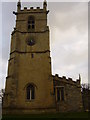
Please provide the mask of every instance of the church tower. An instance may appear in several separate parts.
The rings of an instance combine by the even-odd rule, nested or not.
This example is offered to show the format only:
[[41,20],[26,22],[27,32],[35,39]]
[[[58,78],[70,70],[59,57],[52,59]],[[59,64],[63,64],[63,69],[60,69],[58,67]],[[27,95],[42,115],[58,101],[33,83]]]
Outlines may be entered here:
[[39,110],[37,111],[44,110],[49,110],[55,107],[55,103],[53,93],[53,79],[51,73],[51,60],[50,55],[49,36],[49,28],[47,25],[47,15],[50,11],[47,11],[47,4],[46,0],[43,3],[43,9],[40,8],[40,7],[27,9],[27,7],[24,7],[24,9],[21,9],[21,4],[20,0],[17,4],[17,12],[13,12],[16,16],[16,26],[13,31],[11,37],[11,45],[10,58],[8,64],[8,76],[6,77],[6,81],[5,94],[3,100],[3,112],[4,114],[13,113],[29,113],[32,111]]

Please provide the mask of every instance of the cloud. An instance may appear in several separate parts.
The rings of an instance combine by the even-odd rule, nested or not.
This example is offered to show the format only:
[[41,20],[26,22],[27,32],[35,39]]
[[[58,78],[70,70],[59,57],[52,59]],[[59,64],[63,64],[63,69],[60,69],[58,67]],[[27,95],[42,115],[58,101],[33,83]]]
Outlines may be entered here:
[[[49,4],[48,2],[48,8],[50,11],[50,13],[48,15],[48,24],[50,27],[50,40],[52,63],[52,70],[53,74],[57,74],[57,73],[61,76],[66,75],[67,77],[71,77],[75,79],[77,78],[79,73],[81,73],[82,77],[82,82],[87,82],[88,80],[88,36],[88,10],[88,4],[84,2],[85,3],[76,3],[78,2],[71,3],[73,2],[69,3],[61,2],[63,3],[58,2],[52,3],[54,2],[50,2]],[[2,72],[0,72],[0,86],[4,87],[5,83],[5,79],[7,71],[7,65],[9,57],[10,45],[10,40],[11,38],[10,33],[12,32],[13,28],[15,25],[15,16],[11,13],[14,11],[16,11],[16,3],[5,3],[7,2],[3,3],[2,19],[3,23],[2,34],[2,45],[0,42],[0,49],[2,46],[2,52],[3,56],[2,57],[2,62],[0,59],[0,64],[2,64],[3,65],[2,70]],[[42,3],[37,3],[29,4],[25,2],[25,3],[22,4],[22,6],[27,6],[28,8],[31,6],[42,6]],[[0,54],[1,56],[1,52]],[[1,77],[2,75],[2,79]]]
[[0,25],[2,31],[1,34],[0,49],[1,47],[0,52],[0,69],[1,67],[0,72],[0,89],[5,87],[5,82],[7,74],[7,66],[9,57],[10,45],[10,41],[11,37],[10,34],[13,29],[13,27],[15,23],[15,17],[12,12],[14,12],[12,11],[16,8],[15,3],[10,3],[4,2],[6,3],[2,3],[2,13],[0,17],[2,21],[2,25]]
[[5,83],[6,77],[7,69],[6,69],[8,65],[6,60],[0,58],[0,89],[5,87]]
[[53,17],[54,20],[53,21],[50,17],[50,20],[49,20],[52,25],[53,23],[53,27],[59,28],[62,32],[63,29],[64,31],[70,29],[72,27],[76,27],[78,31],[82,32],[86,30],[87,30],[88,24],[86,26],[86,23],[88,19],[88,3],[80,3],[74,2],[76,3],[49,3],[49,7],[51,8],[51,13]]
[[[46,0],[49,2],[88,2],[88,0]],[[23,2],[42,2],[42,0],[20,0]],[[3,2],[12,2],[12,0],[0,0]],[[13,0],[13,2],[17,2],[19,0]],[[43,0],[43,1],[44,1],[45,0]]]
[[[58,73],[60,76],[64,74],[64,75],[74,77],[72,78],[76,78],[80,72],[82,76],[82,82],[88,82],[88,74],[87,76],[88,70],[88,4],[86,3],[49,3],[52,5],[48,5],[53,9],[51,16],[49,16],[51,20],[50,24],[51,32],[51,50],[52,62],[53,62],[52,66],[53,70],[52,69],[53,73],[54,74]],[[52,22],[52,18],[53,16],[53,20]],[[54,7],[57,6],[57,8]]]
[[9,58],[10,45],[11,37],[11,33],[14,27],[15,23],[15,15],[13,15],[13,10],[17,9],[16,8],[15,4],[16,6],[16,4],[12,2],[10,3],[2,3],[2,26],[3,24],[2,29],[2,55],[3,59],[7,60],[7,56]]

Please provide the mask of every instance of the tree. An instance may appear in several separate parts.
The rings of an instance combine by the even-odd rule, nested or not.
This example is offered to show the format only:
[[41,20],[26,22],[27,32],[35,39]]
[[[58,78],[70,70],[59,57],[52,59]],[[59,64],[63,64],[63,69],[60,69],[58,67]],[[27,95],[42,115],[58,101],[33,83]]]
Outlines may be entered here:
[[90,111],[90,84],[82,84],[82,95],[83,107],[85,111]]
[[0,91],[0,102],[1,104],[2,100],[4,93],[4,91],[6,90],[2,89]]
[[82,90],[86,89],[89,90],[90,90],[90,84],[89,83],[85,83],[80,86],[82,86]]

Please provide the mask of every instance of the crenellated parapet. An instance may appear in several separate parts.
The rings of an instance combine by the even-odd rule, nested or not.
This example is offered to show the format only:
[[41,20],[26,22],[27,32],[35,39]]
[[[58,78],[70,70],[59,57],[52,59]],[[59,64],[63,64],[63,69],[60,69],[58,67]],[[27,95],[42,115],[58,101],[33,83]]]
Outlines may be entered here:
[[54,76],[52,75],[51,68],[50,46],[49,39],[50,39],[49,34],[49,27],[47,23],[47,15],[49,11],[47,11],[47,4],[46,0],[44,0],[43,4],[43,8],[37,7],[36,8],[32,7],[28,8],[26,7],[22,8],[20,0],[17,4],[17,12],[13,12],[16,16],[16,24],[12,33],[11,40],[11,44],[10,57],[8,63],[8,71],[6,79],[6,83],[5,92],[3,99],[3,114],[10,115],[29,114],[48,113],[57,112],[80,111],[82,108],[82,102],[81,87],[80,83],[81,79],[80,74],[79,77],[80,78],[75,81],[71,78],[67,78],[66,76],[59,77],[58,73]]
[[16,15],[22,13],[27,13],[25,12],[30,13],[28,12],[33,13],[39,13],[46,12],[44,13],[48,14],[49,10],[47,10],[47,4],[46,0],[44,0],[43,4],[43,8],[37,7],[36,8],[32,7],[29,8],[25,7],[22,9],[21,8],[21,4],[20,0],[17,4],[17,12],[14,12],[12,13]]
[[32,33],[40,33],[47,32],[49,31],[49,27],[47,25],[47,15],[49,12],[49,10],[47,10],[47,4],[46,0],[43,2],[43,6],[42,8],[40,7],[34,7],[30,6],[29,8],[25,7],[23,8],[22,9],[21,4],[20,0],[17,4],[17,12],[13,11],[13,14],[16,15],[16,24],[15,28],[16,27],[13,32],[12,35],[17,32],[21,34]]
[[72,108],[77,111],[81,111],[83,107],[82,106],[82,102],[81,87],[80,82],[81,80],[79,75],[79,80],[78,78],[75,82],[72,78],[68,78],[65,76],[59,77],[59,76],[57,73],[55,76],[51,76],[53,77],[54,90],[55,100],[56,98],[57,110],[58,110],[62,112],[68,111],[72,111]]
[[75,82],[72,78],[68,77],[68,78],[65,76],[59,77],[58,73],[57,75],[56,73],[55,76],[53,74],[53,80],[57,82],[62,82],[67,84],[76,85],[74,86],[80,87],[81,85],[80,86],[81,79],[79,78],[78,80],[77,78]]
[[19,11],[18,12],[18,13],[23,12],[48,12],[46,13],[50,12],[45,10],[46,9],[42,9],[39,7],[33,8],[35,7],[29,7],[31,8],[24,7],[24,9],[22,9]]

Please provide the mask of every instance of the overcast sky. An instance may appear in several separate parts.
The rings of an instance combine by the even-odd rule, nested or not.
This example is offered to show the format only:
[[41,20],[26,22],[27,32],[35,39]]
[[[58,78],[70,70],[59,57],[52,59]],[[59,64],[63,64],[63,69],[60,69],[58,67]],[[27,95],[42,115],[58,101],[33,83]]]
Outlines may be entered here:
[[[56,2],[53,0],[52,1],[54,2],[49,2],[52,0],[48,0],[48,8],[50,11],[50,13],[48,15],[48,24],[50,28],[50,46],[52,62],[52,74],[59,74],[59,76],[64,76],[73,78],[74,80],[77,79],[79,74],[81,74],[82,81],[83,83],[87,83],[88,81],[88,5],[87,0],[82,0],[83,2],[78,2],[81,1],[75,2],[74,1],[76,0],[72,0],[73,2],[70,2],[71,0],[63,0],[66,2]],[[0,23],[0,33],[1,38],[0,43],[0,88],[4,88],[5,84],[5,78],[7,75],[7,69],[9,56],[10,50],[10,43],[11,33],[13,29],[15,26],[15,15],[13,15],[13,11],[16,11],[16,3],[14,2],[4,2],[4,0],[2,0],[2,11],[0,10],[0,21],[1,19],[2,17],[2,23],[1,25],[1,20]],[[34,2],[32,3],[28,3],[24,2],[23,4],[22,2],[22,8],[25,6],[29,7],[32,6],[36,7],[38,6],[42,7],[42,2],[38,3]],[[0,8],[1,10],[1,2],[0,4]],[[37,0],[40,1],[44,1],[42,0]],[[11,0],[7,0],[5,1],[9,1]],[[29,0],[27,1],[31,1],[33,0]],[[14,1],[16,0],[12,0]],[[2,67],[2,71],[1,69]]]

